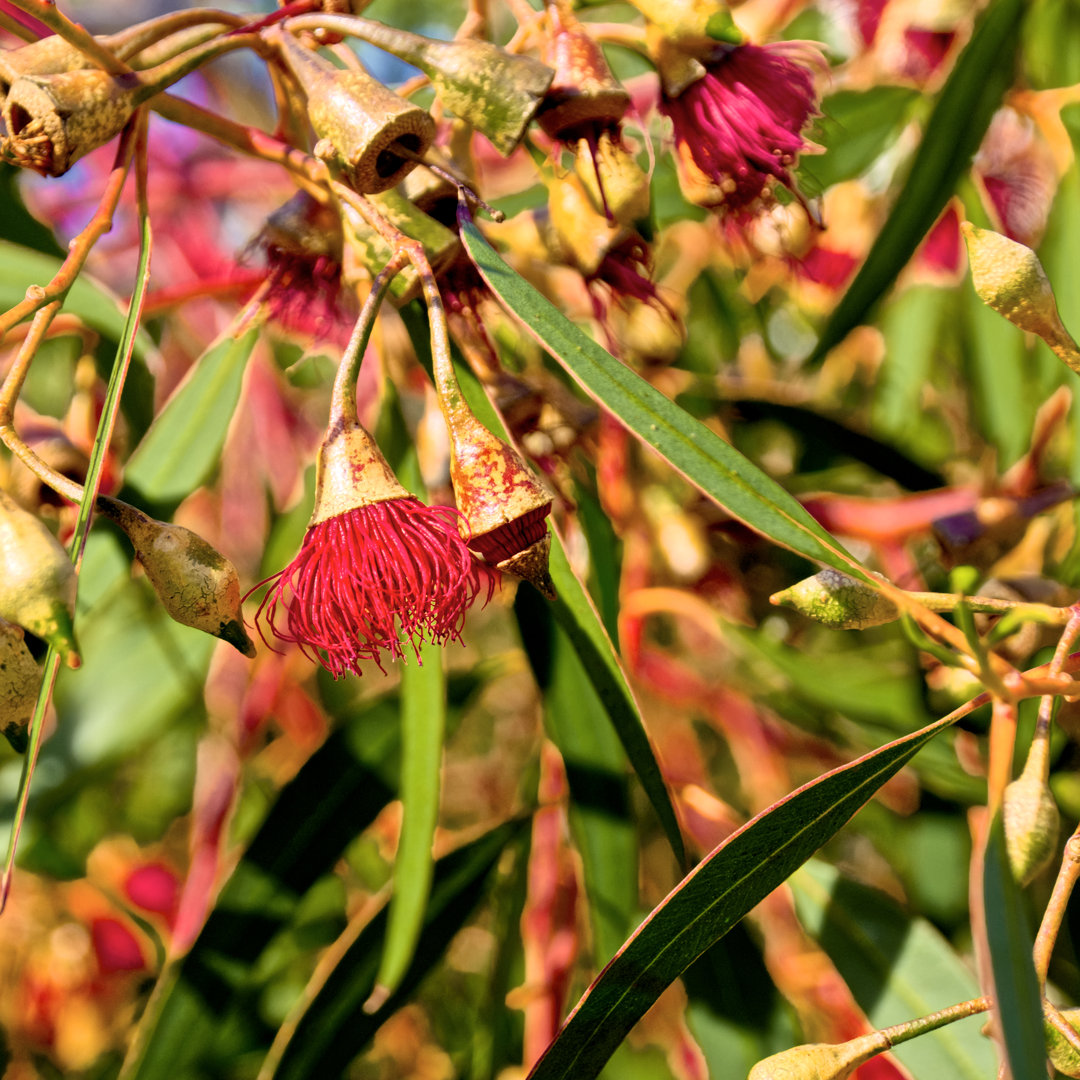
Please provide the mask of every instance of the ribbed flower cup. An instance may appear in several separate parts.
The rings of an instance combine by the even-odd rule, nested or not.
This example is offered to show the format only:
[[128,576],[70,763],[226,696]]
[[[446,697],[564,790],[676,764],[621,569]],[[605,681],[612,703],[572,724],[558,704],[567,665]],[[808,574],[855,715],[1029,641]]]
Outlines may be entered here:
[[421,642],[441,644],[460,640],[466,612],[484,589],[490,599],[496,579],[470,552],[460,531],[461,513],[449,507],[428,507],[401,485],[373,439],[357,420],[355,392],[358,368],[376,313],[401,262],[395,261],[376,277],[343,357],[335,384],[327,434],[319,453],[314,511],[299,554],[286,568],[263,583],[270,585],[255,615],[260,636],[298,645],[306,655],[322,664],[335,678],[363,674],[362,662],[371,661],[384,672],[383,659],[405,660],[409,646],[418,662]]
[[289,566],[269,580],[270,587],[255,617],[264,641],[267,631],[280,641],[294,643],[339,679],[350,672],[362,676],[362,662],[371,660],[383,671],[382,654],[394,660],[405,659],[408,644],[418,659],[422,640],[442,644],[460,639],[464,616],[482,588],[481,571],[458,531],[459,513],[448,507],[427,507],[400,485],[370,435],[357,423],[345,423],[329,434],[319,456],[315,509],[299,554]]

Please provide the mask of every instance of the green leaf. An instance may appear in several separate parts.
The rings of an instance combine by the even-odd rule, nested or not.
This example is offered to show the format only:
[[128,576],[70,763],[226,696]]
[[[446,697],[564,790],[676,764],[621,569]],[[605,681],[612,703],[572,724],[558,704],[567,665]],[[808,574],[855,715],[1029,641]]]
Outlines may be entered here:
[[406,1001],[424,975],[434,965],[472,912],[502,852],[521,830],[521,823],[513,822],[500,826],[437,861],[432,891],[417,949],[397,991],[376,1012],[369,1014],[363,1008],[374,987],[377,960],[386,930],[386,909],[381,910],[358,934],[350,927],[340,944],[343,954],[297,1017],[292,1018],[291,1034],[284,1045],[277,1045],[259,1075],[264,1080],[272,1076],[287,1080],[309,1080],[314,1077],[339,1076],[390,1015]]
[[[570,566],[561,537],[553,527],[549,570],[559,596],[552,606],[556,620],[570,638],[621,742],[629,760],[658,816],[680,865],[686,865],[685,852],[675,813],[637,705],[614,647],[586,590]],[[458,364],[456,370],[463,394],[476,415],[492,431],[505,439],[506,429],[475,377],[464,364]]]
[[256,964],[274,937],[289,926],[304,897],[322,876],[330,872],[346,847],[393,798],[391,759],[399,746],[396,700],[390,699],[356,712],[350,723],[334,732],[282,791],[226,885],[190,952],[166,970],[121,1075],[129,1080],[174,1080],[177,1076],[218,1075],[219,1068],[233,1067],[237,1055],[269,1046],[272,1034],[258,1018],[257,999],[260,987]]
[[906,122],[909,108],[920,96],[917,90],[895,86],[879,86],[866,91],[843,91],[826,97],[821,104],[822,119],[818,122],[812,134],[814,141],[825,147],[825,154],[805,156],[800,163],[799,174],[808,176],[821,192],[832,185],[861,175],[891,143],[900,127]]
[[638,903],[637,835],[631,819],[626,758],[612,725],[606,721],[605,709],[569,636],[556,624],[545,601],[533,589],[519,591],[514,608],[525,648],[543,695],[545,727],[564,760],[570,794],[569,817],[576,848],[581,856],[598,967],[609,960],[631,932]]
[[901,192],[865,263],[835,309],[809,361],[819,361],[865,318],[896,278],[936,220],[968,167],[992,116],[1012,82],[1021,19],[1026,5],[1022,0],[994,0],[980,17],[972,37],[960,56],[937,101]]
[[[945,939],[926,919],[910,917],[887,895],[842,878],[834,868],[812,859],[790,879],[801,923],[830,956],[874,1028],[882,1028],[931,1013],[981,994],[977,980]],[[982,1080],[994,1074],[997,1059],[992,1042],[980,1033],[986,1017],[974,1015],[895,1047],[892,1052],[916,1076]]]
[[1007,854],[1002,818],[999,812],[992,820],[988,834],[984,859],[983,890],[987,931],[997,1005],[996,1018],[1000,1024],[1011,1074],[1015,1078],[1040,1077],[1046,1074],[1046,1056],[1040,992],[1032,957],[1033,937],[1029,928],[1022,893],[1013,877]]
[[240,338],[225,337],[203,354],[168,401],[127,463],[124,480],[150,504],[173,506],[207,480],[218,463],[229,425],[239,399],[243,376],[248,360],[258,338],[258,328],[251,328]]
[[531,1080],[592,1080],[635,1024],[672,981],[788,877],[851,818],[853,814],[925,744],[952,721],[948,717],[813,780],[762,813],[722,843],[685,878],[651,914],[589,988],[530,1075]]
[[[6,310],[23,301],[28,288],[33,285],[46,285],[60,268],[62,260],[7,241],[0,241],[0,310]],[[78,316],[84,323],[110,340],[119,342],[124,332],[126,313],[117,297],[85,275],[79,275],[64,299],[64,310]],[[134,334],[134,356],[143,362],[157,350],[145,330],[139,329]]]
[[767,537],[803,555],[851,574],[857,574],[840,545],[809,515],[794,497],[709,429],[604,350],[505,263],[470,221],[462,225],[462,240],[488,286],[533,335],[577,379],[586,390],[681,473],[738,518]]
[[394,864],[393,891],[389,907],[387,935],[374,993],[375,999],[384,999],[397,989],[409,966],[421,931],[432,880],[434,862],[433,843],[439,810],[440,776],[446,721],[446,688],[442,646],[425,641],[418,662],[401,665],[402,725],[402,754],[401,793],[403,812],[401,835]]

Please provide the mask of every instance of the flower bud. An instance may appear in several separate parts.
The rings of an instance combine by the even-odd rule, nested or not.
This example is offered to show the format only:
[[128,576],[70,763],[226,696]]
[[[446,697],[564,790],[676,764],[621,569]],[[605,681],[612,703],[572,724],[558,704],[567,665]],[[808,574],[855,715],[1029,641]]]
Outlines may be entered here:
[[[378,207],[384,218],[405,235],[421,243],[433,272],[437,275],[460,254],[460,241],[457,234],[419,209],[398,191],[391,190],[372,197],[372,202]],[[358,265],[372,279],[390,260],[394,252],[383,236],[365,222],[357,212],[347,205],[344,209],[346,244],[345,274],[347,278],[355,276],[353,272]],[[410,263],[392,280],[388,293],[391,302],[400,307],[420,295],[420,280],[415,268]]]
[[501,571],[527,580],[550,599],[555,599],[555,590],[548,571],[548,562],[551,540],[545,521],[551,510],[552,497],[512,447],[492,433],[462,404],[446,412],[451,440],[451,478],[457,504],[469,530],[467,541],[469,548]]
[[102,495],[97,501],[97,510],[121,527],[131,541],[137,556],[166,611],[177,622],[204,631],[229,643],[246,656],[254,657],[255,649],[244,628],[238,575],[235,567],[207,542],[184,527],[154,520],[128,504]]
[[1015,879],[1021,887],[1028,885],[1049,863],[1056,853],[1060,821],[1059,811],[1048,784],[1041,774],[1041,769],[1030,770],[1026,767],[1020,776],[1005,787],[1003,802],[1003,818],[1007,856]]
[[885,1049],[880,1036],[875,1033],[840,1044],[806,1044],[794,1047],[759,1061],[750,1071],[747,1080],[846,1080],[856,1068],[875,1054]]
[[316,155],[328,160],[339,158],[351,184],[359,193],[371,194],[385,191],[393,187],[416,167],[416,161],[396,151],[395,147],[400,146],[413,155],[423,155],[431,144],[435,131],[435,122],[426,111],[408,102],[363,71],[338,69],[302,45],[289,33],[274,26],[266,35],[268,40],[277,45],[306,94],[309,119],[320,140],[315,149]]
[[967,245],[975,291],[983,302],[1021,329],[1039,335],[1063,359],[1076,370],[1080,370],[1077,346],[1062,323],[1051,285],[1035,252],[1025,246],[997,233],[976,227],[965,221],[961,226]]
[[26,751],[28,726],[34,712],[41,682],[41,672],[25,644],[23,631],[19,627],[0,619],[0,731],[18,754]]
[[[137,24],[115,34],[99,36],[95,39],[119,60],[128,62],[134,67],[144,67],[167,59],[182,49],[201,43],[208,35],[220,33],[223,22],[205,20],[199,12],[179,11]],[[53,34],[13,49],[0,50],[0,93],[4,93],[15,79],[24,75],[46,75],[96,68],[95,64],[79,49],[58,35]],[[138,56],[166,38],[172,38],[166,49]],[[192,25],[194,16],[200,16],[200,23]],[[185,28],[195,34],[182,32]]]
[[356,36],[417,67],[429,77],[443,106],[484,134],[503,155],[508,155],[515,149],[540,105],[555,75],[548,66],[533,58],[511,54],[491,43],[473,40],[439,41],[357,17],[319,16],[319,25],[327,29]]
[[834,569],[826,569],[770,597],[770,603],[791,608],[829,627],[843,629],[863,629],[891,622],[898,618],[897,608],[892,602],[871,586]]
[[[1075,1080],[1080,1077],[1080,1055],[1066,1038],[1048,1019],[1044,1017],[1044,1034],[1048,1057],[1058,1073]],[[1080,1035],[1080,1008],[1062,1009],[1059,1014],[1072,1029]]]
[[45,525],[36,517],[19,507],[9,495],[0,490],[0,617],[25,629],[49,643],[70,667],[78,667],[80,663],[73,628],[76,592],[76,575],[68,554]]
[[537,117],[538,123],[551,138],[562,139],[586,129],[614,128],[620,123],[630,103],[629,94],[613,76],[600,48],[567,6],[551,6],[552,33],[542,54],[543,60],[554,69],[555,75]]

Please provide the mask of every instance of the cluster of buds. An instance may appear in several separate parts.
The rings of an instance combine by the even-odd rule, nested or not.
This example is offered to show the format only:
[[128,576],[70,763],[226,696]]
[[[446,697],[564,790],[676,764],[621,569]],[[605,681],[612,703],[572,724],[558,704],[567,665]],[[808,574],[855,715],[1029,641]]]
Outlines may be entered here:
[[[512,52],[475,38],[435,41],[325,5],[256,18],[195,10],[155,19],[81,49],[64,37],[48,37],[0,55],[5,158],[54,177],[120,132],[142,106],[153,107],[245,150],[268,147],[303,177],[300,191],[269,217],[255,244],[267,262],[266,279],[249,309],[319,337],[330,337],[356,293],[369,295],[342,366],[319,463],[316,507],[298,559],[273,578],[255,618],[261,634],[300,646],[337,676],[405,655],[409,644],[458,640],[466,610],[480,595],[490,596],[500,573],[518,576],[553,597],[548,569],[550,493],[512,446],[486,429],[466,406],[453,374],[447,330],[493,394],[529,389],[528,376],[505,373],[483,313],[492,300],[459,241],[460,207],[479,203],[475,180],[499,175],[478,135],[506,159],[528,138],[549,206],[524,211],[546,260],[575,270],[590,301],[586,309],[618,348],[611,314],[648,308],[665,322],[664,345],[627,350],[634,359],[663,358],[682,339],[679,319],[652,278],[649,175],[624,123],[645,118],[604,57],[601,26],[579,20],[570,0],[546,0],[544,11]],[[714,0],[681,0],[670,3],[635,2],[645,21],[635,32],[661,77],[660,112],[670,120],[685,193],[725,216],[740,217],[765,204],[777,183],[797,192],[791,170],[806,145],[802,131],[816,110],[815,76],[822,57],[807,44],[746,44]],[[400,485],[357,416],[355,383],[362,348],[384,295],[399,307],[423,293],[431,319],[436,391],[449,434],[451,483],[457,507],[427,507]],[[96,509],[123,529],[170,615],[249,652],[235,570],[199,537],[104,497]],[[187,107],[162,91],[212,58],[240,47],[254,48],[270,67],[281,113],[275,139]],[[352,37],[418,67],[436,94],[431,111],[377,80],[339,43]],[[338,45],[332,62],[321,49]]]

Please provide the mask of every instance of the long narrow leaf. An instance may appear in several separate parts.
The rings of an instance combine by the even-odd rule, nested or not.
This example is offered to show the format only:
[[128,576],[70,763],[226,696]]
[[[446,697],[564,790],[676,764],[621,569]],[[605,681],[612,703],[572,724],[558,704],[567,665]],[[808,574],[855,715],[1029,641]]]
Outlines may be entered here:
[[442,645],[423,643],[420,663],[401,666],[402,722],[401,796],[403,808],[401,836],[394,864],[393,891],[389,907],[387,935],[372,1002],[383,1000],[397,989],[408,968],[420,935],[434,870],[433,843],[438,815],[442,756],[446,721],[446,688]]
[[1027,923],[1021,892],[1013,877],[1007,854],[1002,819],[1000,813],[994,817],[988,834],[984,860],[983,892],[996,1002],[996,1016],[1000,1024],[1011,1074],[1015,1079],[1044,1076],[1046,1071],[1046,1056],[1039,988],[1032,957],[1033,938]]
[[637,841],[630,813],[626,759],[612,726],[605,722],[604,707],[569,636],[554,620],[541,596],[523,589],[516,598],[515,611],[526,652],[543,694],[545,728],[564,759],[570,795],[569,816],[576,847],[580,853],[597,961],[604,964],[613,956],[632,929],[638,901]]
[[310,1080],[314,1077],[337,1077],[391,1014],[401,1006],[420,980],[442,955],[450,941],[465,922],[479,900],[484,884],[505,848],[520,831],[520,823],[512,822],[498,827],[438,861],[430,899],[418,945],[397,991],[372,1014],[363,1010],[374,985],[377,960],[386,930],[386,909],[382,910],[346,947],[334,967],[293,1024],[282,1029],[290,1035],[286,1044],[275,1047],[259,1074],[260,1080]]
[[717,435],[604,350],[502,260],[471,222],[462,226],[462,237],[468,252],[489,287],[546,350],[554,356],[595,399],[608,408],[641,439],[661,454],[670,464],[738,518],[767,537],[803,555],[851,574],[857,572],[840,546],[788,492]]
[[331,871],[344,849],[394,797],[392,758],[398,747],[397,701],[392,699],[360,712],[352,722],[334,733],[284,788],[219,897],[214,910],[189,953],[168,969],[144,1017],[122,1077],[154,1080],[209,1073],[238,1054],[269,1046],[272,1036],[258,1019],[258,983],[252,968],[273,937],[288,926],[304,896],[323,875]]
[[909,174],[892,211],[860,271],[838,304],[825,328],[810,360],[819,360],[865,318],[905,266],[949,199],[978,147],[992,115],[1013,80],[1014,57],[1020,38],[1018,28],[1025,6],[1022,0],[995,0],[979,19],[974,35],[959,58],[935,106]]
[[229,424],[238,402],[246,364],[258,338],[258,328],[252,328],[238,339],[227,336],[214,345],[198,360],[185,380],[170,398],[129,460],[125,472],[125,482],[134,487],[145,500],[157,505],[174,505],[207,479],[218,462]]
[[954,714],[919,731],[891,743],[803,786],[737,831],[703,861],[658,906],[592,984],[530,1075],[530,1080],[592,1080],[622,1040],[671,982],[827,841],[890,778],[928,741],[955,720]]

